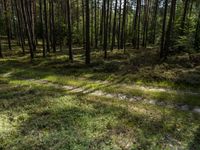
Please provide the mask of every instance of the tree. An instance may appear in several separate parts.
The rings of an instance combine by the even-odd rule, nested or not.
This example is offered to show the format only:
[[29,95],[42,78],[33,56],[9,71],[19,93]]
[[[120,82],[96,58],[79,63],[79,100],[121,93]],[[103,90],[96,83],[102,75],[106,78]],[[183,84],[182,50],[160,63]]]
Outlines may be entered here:
[[43,0],[44,10],[44,16],[45,28],[45,32],[46,44],[46,48],[47,52],[50,52],[49,41],[48,27],[48,23],[47,12],[47,4],[46,0]]
[[115,42],[116,26],[116,21],[117,17],[116,19],[117,14],[117,10],[118,0],[115,0],[115,6],[114,17],[113,26],[112,35],[112,39],[111,50],[113,50]]
[[121,11],[122,7],[121,9],[122,1],[123,0],[120,0],[119,3],[119,11],[118,16],[119,14],[118,23],[118,49],[120,49],[120,42],[121,28]]
[[124,0],[124,4],[123,15],[122,26],[121,37],[121,41],[120,48],[123,49],[124,49],[125,45],[125,30],[126,16],[126,11],[127,7],[126,9],[127,1],[128,0]]
[[85,3],[85,7],[86,21],[86,36],[85,34],[86,38],[86,50],[85,55],[86,57],[85,62],[86,64],[90,64],[90,11],[89,4],[89,0],[86,0]]
[[45,35],[44,28],[44,24],[43,17],[44,19],[43,14],[43,9],[42,0],[39,0],[39,4],[40,10],[39,8],[40,12],[40,24],[42,37],[42,41],[43,53],[43,57],[47,56],[46,55],[45,41]]
[[99,47],[98,46],[98,34],[97,21],[97,0],[95,0],[94,4],[95,6],[94,5],[95,9],[95,19],[94,17],[95,23],[95,48]]
[[55,26],[55,21],[54,6],[54,0],[52,0],[50,1],[51,7],[51,20],[52,34],[52,45],[53,51],[55,54],[56,50],[56,41]]
[[196,27],[195,38],[195,42],[194,43],[195,49],[200,50],[200,10],[199,13],[197,20]]
[[33,32],[32,28],[33,30],[32,26],[32,22],[31,11],[29,5],[30,7],[30,2],[29,2],[22,0],[21,1],[21,7],[23,18],[23,20],[25,24],[27,37],[28,38],[28,42],[30,51],[31,61],[34,57],[34,53],[36,46],[35,46],[32,30]]
[[170,47],[172,42],[171,39],[172,34],[174,26],[175,17],[176,5],[176,0],[172,0],[171,3],[171,7],[169,20],[167,29],[166,34],[165,42],[164,47],[164,57],[165,59],[168,55],[169,51],[169,47]]
[[152,43],[155,44],[156,37],[157,23],[158,7],[159,5],[159,0],[155,0],[155,5],[153,19],[153,26],[152,24],[153,28],[153,32]]
[[9,13],[8,6],[8,2],[10,1],[4,0],[4,7],[5,21],[6,27],[7,37],[9,49],[12,50],[11,43],[11,35],[10,22]]
[[168,4],[168,0],[165,0],[164,13],[163,21],[162,30],[161,40],[160,53],[160,58],[163,58],[164,56],[164,46],[165,42],[166,28],[166,24],[167,14]]
[[147,44],[148,32],[148,25],[149,11],[149,2],[150,4],[149,0],[145,0],[144,12],[144,16],[143,31],[143,41],[142,46],[146,48]]
[[103,46],[104,54],[104,59],[108,58],[107,57],[107,44],[108,30],[108,21],[109,17],[108,19],[109,9],[109,0],[105,1],[107,0],[104,0],[103,3],[104,11],[105,9],[104,16],[104,42]]
[[20,4],[16,2],[18,1],[16,0],[14,0],[15,7],[17,19],[18,29],[19,36],[18,34],[20,41],[19,40],[20,44],[20,45],[22,49],[23,54],[25,54],[25,51],[24,44],[25,46],[24,41],[25,41],[23,31],[24,33],[23,28],[24,28],[22,18],[21,10],[20,10],[18,5]]
[[140,41],[140,18],[141,4],[141,0],[137,0],[136,13],[135,14],[134,25],[134,29],[133,30],[134,34],[132,42],[133,43],[133,47],[139,49]]
[[67,37],[68,41],[69,54],[69,58],[70,62],[73,62],[72,45],[72,38],[71,23],[71,15],[70,4],[70,0],[68,0],[66,1],[67,9],[67,14],[68,28],[68,39]]
[[181,23],[181,35],[184,33],[185,27],[186,16],[188,11],[189,5],[190,0],[185,0],[184,5],[183,13]]
[[0,58],[3,58],[2,50],[1,37],[0,35]]

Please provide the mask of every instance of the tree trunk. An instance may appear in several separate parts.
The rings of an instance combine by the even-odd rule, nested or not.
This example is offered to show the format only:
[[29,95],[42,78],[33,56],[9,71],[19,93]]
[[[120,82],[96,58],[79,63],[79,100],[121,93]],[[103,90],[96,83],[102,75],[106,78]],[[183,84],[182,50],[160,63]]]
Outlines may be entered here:
[[104,5],[103,3],[105,12],[104,15],[104,42],[103,46],[104,54],[104,59],[108,58],[107,57],[107,43],[108,31],[107,33],[108,29],[107,26],[108,28],[108,21],[109,17],[108,19],[109,13],[109,0],[107,0],[107,6],[106,4],[106,0],[104,0]]
[[155,0],[155,7],[153,19],[153,37],[152,42],[154,45],[156,40],[156,36],[157,22],[157,16],[158,12],[159,0]]
[[122,27],[121,36],[121,41],[120,48],[123,49],[124,49],[125,43],[125,30],[126,16],[126,11],[127,7],[126,9],[127,0],[124,0],[124,4],[123,15]]
[[120,3],[119,9],[119,13],[118,26],[118,49],[120,49],[120,39],[121,31],[120,33],[121,29],[121,10],[122,0],[120,0],[120,1],[119,5]]
[[99,47],[98,46],[98,35],[97,22],[97,0],[95,0],[94,4],[95,2],[94,6],[95,4],[94,8],[95,6],[95,19],[94,17],[95,23],[95,48]]
[[139,49],[140,47],[140,23],[141,9],[141,0],[139,0],[138,9],[138,15],[137,28],[137,44],[136,48]]
[[85,47],[85,37],[86,39],[85,34],[85,7],[84,0],[82,0],[82,11],[83,25],[82,31],[83,33],[83,47]]
[[85,54],[86,58],[85,62],[86,64],[90,64],[90,11],[89,4],[89,0],[85,0],[85,6],[86,20],[86,50]]
[[165,0],[164,16],[163,18],[162,33],[161,39],[160,54],[160,58],[163,58],[164,56],[164,47],[165,41],[166,27],[166,23],[167,19],[166,21],[167,17],[168,4],[168,0]]
[[45,41],[44,25],[43,17],[43,13],[42,0],[39,0],[39,5],[40,9],[39,7],[40,13],[40,23],[42,35],[42,41],[43,53],[43,57],[47,56],[46,55]]
[[175,17],[176,7],[176,0],[172,0],[171,3],[170,17],[169,19],[166,35],[166,39],[164,47],[164,58],[165,58],[167,57],[169,52],[169,48],[171,45],[171,38],[174,26]]
[[24,0],[21,0],[21,6],[23,18],[26,28],[27,38],[28,36],[28,42],[30,51],[31,61],[34,57],[34,47],[35,49],[33,38],[32,32],[32,28],[31,23],[32,25],[31,19],[32,17],[30,16],[31,14],[29,5],[26,1],[25,3]]
[[56,40],[55,27],[55,18],[54,14],[55,16],[54,11],[54,1],[52,0],[51,5],[51,14],[52,12],[51,16],[52,22],[51,20],[52,24],[52,45],[53,51],[55,54],[56,50]]
[[70,62],[73,62],[72,45],[72,38],[71,23],[71,13],[70,4],[70,0],[65,1],[68,3],[66,3],[67,5],[67,14],[68,28],[68,42],[69,54],[69,58]]
[[1,34],[0,36],[0,58],[3,58],[2,49],[1,38]]
[[184,33],[185,27],[186,16],[188,11],[189,2],[191,2],[189,0],[185,0],[183,12],[181,23],[181,35],[185,34]]
[[194,44],[195,48],[195,49],[200,50],[200,10],[199,13],[198,18],[196,26],[195,40]]
[[44,16],[45,28],[45,32],[46,44],[46,48],[47,52],[50,52],[49,41],[48,27],[48,23],[47,12],[47,4],[46,0],[43,0],[44,6]]
[[11,35],[10,22],[8,9],[7,5],[8,1],[6,0],[4,0],[4,7],[5,19],[6,27],[7,37],[9,50],[12,50],[11,41]]
[[118,0],[115,0],[115,8],[114,17],[113,26],[112,35],[112,39],[111,50],[113,50],[115,44],[115,40],[116,28],[116,22],[117,10]]
[[18,5],[20,4],[16,2],[18,1],[16,0],[14,0],[16,12],[17,18],[18,28],[20,41],[20,45],[22,49],[23,54],[25,54],[24,41],[23,29],[23,25],[21,16],[21,12],[20,11],[22,10],[20,10]]

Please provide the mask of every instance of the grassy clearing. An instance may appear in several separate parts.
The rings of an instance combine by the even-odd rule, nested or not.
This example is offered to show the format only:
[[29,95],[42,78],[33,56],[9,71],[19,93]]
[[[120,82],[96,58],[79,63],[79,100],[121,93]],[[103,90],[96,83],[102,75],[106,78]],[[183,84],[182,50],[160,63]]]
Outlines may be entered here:
[[82,61],[82,55],[77,53],[75,63],[71,64],[67,62],[67,56],[60,53],[50,56],[43,60],[40,56],[32,63],[30,63],[27,56],[16,57],[17,53],[11,57],[0,60],[0,149],[50,149],[90,149],[177,149],[200,149],[200,116],[189,112],[184,112],[172,109],[135,102],[119,101],[113,98],[107,98],[100,96],[93,96],[81,93],[73,93],[54,86],[50,86],[45,84],[32,82],[27,79],[36,79],[47,80],[59,84],[85,88],[86,89],[101,90],[110,93],[121,93],[132,96],[141,96],[150,99],[155,99],[172,103],[183,103],[195,106],[200,106],[200,95],[195,95],[188,93],[184,93],[173,91],[150,91],[141,89],[134,85],[138,85],[156,87],[161,87],[179,90],[199,92],[199,80],[195,78],[200,78],[198,64],[188,64],[194,66],[185,66],[171,60],[166,64],[158,63],[153,61],[155,57],[155,52],[149,50],[147,55],[151,54],[152,58],[144,59],[144,54],[137,51],[123,56],[121,51],[116,51],[113,55],[109,54],[110,60],[103,62],[99,57],[101,54],[95,52],[92,57],[94,61],[91,66],[85,66]]
[[134,149],[170,149],[181,148],[183,149],[194,148],[194,146],[198,149],[200,145],[199,140],[199,128],[200,118],[194,114],[176,111],[172,109],[165,109],[155,106],[128,102],[124,102],[112,99],[70,93],[61,89],[56,88],[43,85],[23,83],[21,81],[10,84],[4,83],[0,85],[6,88],[0,88],[1,95],[0,116],[1,128],[0,133],[1,148],[6,149],[47,149],[50,147],[53,149]]

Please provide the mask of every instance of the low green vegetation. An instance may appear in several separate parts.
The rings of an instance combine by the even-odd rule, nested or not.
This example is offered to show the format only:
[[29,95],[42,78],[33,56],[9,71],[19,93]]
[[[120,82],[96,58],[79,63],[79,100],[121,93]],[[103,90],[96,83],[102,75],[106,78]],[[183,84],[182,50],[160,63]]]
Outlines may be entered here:
[[[116,98],[108,98],[103,95],[95,96],[88,93],[75,92],[61,88],[64,86],[70,86],[77,88],[89,89],[93,91],[101,91],[112,94],[124,94],[130,97],[138,96],[148,99],[153,99],[174,104],[187,104],[191,106],[200,106],[199,82],[192,77],[195,76],[200,77],[198,66],[191,61],[191,67],[173,64],[172,60],[167,63],[155,62],[153,64],[153,59],[148,61],[152,65],[146,66],[144,61],[141,61],[136,69],[131,57],[137,57],[137,52],[130,50],[122,57],[122,52],[116,50],[113,55],[109,54],[109,56],[112,60],[103,61],[98,58],[101,53],[93,52],[94,62],[89,66],[85,66],[81,55],[77,55],[73,64],[67,62],[67,58],[62,53],[50,56],[44,60],[39,57],[31,64],[26,56],[0,59],[0,149],[50,149],[86,149],[189,149],[200,149],[199,137],[200,131],[200,119],[199,114],[187,111],[182,111],[175,109],[137,102],[121,101]],[[155,50],[151,49],[148,54],[154,55]],[[185,80],[184,76],[191,77],[190,79]],[[46,84],[45,80],[53,84]]]

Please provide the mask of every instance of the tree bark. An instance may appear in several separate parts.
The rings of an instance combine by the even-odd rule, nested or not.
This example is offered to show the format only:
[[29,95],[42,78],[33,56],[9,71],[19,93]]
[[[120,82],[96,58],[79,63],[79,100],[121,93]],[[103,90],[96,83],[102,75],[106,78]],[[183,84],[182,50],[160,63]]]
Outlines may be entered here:
[[121,36],[121,41],[120,48],[123,49],[125,48],[125,30],[126,16],[126,11],[127,7],[126,9],[127,1],[128,0],[124,0],[124,4],[123,15],[122,27]]
[[46,48],[47,52],[50,52],[49,41],[48,27],[48,23],[47,12],[47,4],[46,0],[43,0],[44,6],[44,16],[45,28],[45,32],[46,44]]
[[86,20],[86,50],[85,54],[86,58],[85,62],[86,64],[90,64],[90,11],[89,4],[89,0],[85,0],[85,6]]
[[165,41],[166,27],[166,23],[167,19],[166,21],[167,17],[168,4],[168,0],[165,0],[164,16],[163,18],[162,33],[161,39],[160,54],[160,58],[163,58],[164,56],[164,47]]
[[11,41],[11,33],[10,24],[10,20],[8,14],[9,14],[8,10],[8,6],[7,5],[8,1],[6,0],[4,0],[4,7],[5,19],[6,27],[7,37],[9,50],[12,50]]
[[70,0],[65,1],[68,3],[66,3],[67,5],[67,14],[68,28],[68,42],[69,54],[69,58],[70,62],[73,62],[72,45],[72,38],[71,23],[71,13],[70,4]]
[[114,17],[113,26],[112,35],[112,39],[111,50],[113,50],[115,43],[116,27],[116,22],[117,10],[118,0],[115,0],[115,8]]
[[43,57],[47,56],[46,55],[45,41],[44,25],[43,16],[43,9],[42,0],[39,0],[39,5],[40,9],[39,7],[40,13],[40,23],[42,35],[42,41],[43,53]]
[[169,19],[166,35],[166,39],[164,47],[164,58],[165,58],[167,57],[169,52],[169,48],[171,45],[171,38],[174,26],[175,17],[176,7],[176,0],[172,0],[171,3],[170,17]]

